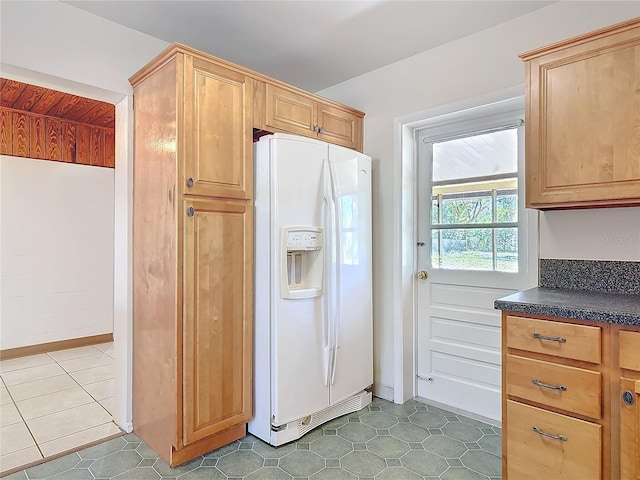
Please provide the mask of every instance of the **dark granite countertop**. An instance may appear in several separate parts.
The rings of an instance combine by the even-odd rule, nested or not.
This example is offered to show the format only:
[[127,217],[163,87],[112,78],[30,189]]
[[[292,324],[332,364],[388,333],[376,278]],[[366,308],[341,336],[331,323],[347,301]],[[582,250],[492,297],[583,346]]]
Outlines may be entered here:
[[562,317],[576,319],[636,326],[640,326],[640,295],[616,293],[538,287],[513,294],[499,299],[494,302],[494,307],[497,309],[520,313]]

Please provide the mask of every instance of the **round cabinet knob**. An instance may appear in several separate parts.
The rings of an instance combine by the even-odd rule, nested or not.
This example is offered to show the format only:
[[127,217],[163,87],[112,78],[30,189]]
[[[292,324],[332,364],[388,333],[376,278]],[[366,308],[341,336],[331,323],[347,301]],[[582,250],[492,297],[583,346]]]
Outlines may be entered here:
[[189,207],[187,210],[187,213],[189,217],[193,217],[195,212],[193,207]]
[[428,274],[426,271],[422,270],[417,273],[417,278],[421,280],[424,280],[428,278]]
[[193,178],[188,178],[186,183],[189,188],[192,188],[194,184],[194,182]]
[[634,405],[635,401],[635,397],[633,393],[631,391],[627,390],[623,392],[623,400],[625,404],[630,406]]

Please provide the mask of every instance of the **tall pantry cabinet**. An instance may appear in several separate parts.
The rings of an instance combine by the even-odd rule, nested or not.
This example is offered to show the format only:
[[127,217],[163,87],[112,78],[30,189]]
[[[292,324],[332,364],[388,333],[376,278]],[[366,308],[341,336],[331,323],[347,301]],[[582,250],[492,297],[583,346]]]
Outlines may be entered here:
[[252,416],[253,215],[252,116],[252,80],[240,70],[211,62],[179,47],[167,50],[130,79],[134,89],[135,141],[133,219],[133,366],[133,411],[134,431],[173,466],[244,436],[247,422]]

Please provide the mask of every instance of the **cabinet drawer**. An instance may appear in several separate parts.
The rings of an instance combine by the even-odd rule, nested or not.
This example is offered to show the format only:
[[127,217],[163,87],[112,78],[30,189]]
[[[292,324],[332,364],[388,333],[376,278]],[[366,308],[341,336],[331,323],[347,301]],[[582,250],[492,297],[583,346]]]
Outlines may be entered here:
[[[507,472],[509,480],[533,480],[557,478],[564,480],[601,480],[601,426],[509,400],[507,406]],[[555,439],[542,434],[563,436],[563,439]]]
[[601,404],[601,373],[593,371],[511,355],[507,355],[506,365],[507,377],[507,394],[519,397],[524,399],[551,406],[596,419],[601,418],[602,409]]
[[619,362],[621,368],[640,371],[640,332],[620,331]]
[[572,359],[584,361],[597,364],[601,364],[601,327],[580,325],[512,316],[508,315],[506,319],[507,333],[507,347]]

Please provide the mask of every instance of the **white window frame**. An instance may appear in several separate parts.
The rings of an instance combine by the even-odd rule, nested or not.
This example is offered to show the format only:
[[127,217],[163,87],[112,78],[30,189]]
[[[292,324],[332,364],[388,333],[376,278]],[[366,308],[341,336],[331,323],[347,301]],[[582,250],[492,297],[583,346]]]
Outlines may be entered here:
[[[475,285],[482,284],[488,287],[503,288],[524,288],[530,284],[532,271],[536,272],[537,250],[530,252],[529,244],[537,244],[528,237],[530,229],[537,235],[535,227],[536,216],[528,213],[524,203],[524,109],[515,102],[500,102],[508,104],[491,104],[453,113],[432,119],[415,131],[417,161],[428,168],[418,168],[417,194],[419,205],[429,205],[429,215],[431,207],[431,191],[421,186],[431,184],[432,172],[432,162],[430,145],[434,142],[443,141],[510,128],[517,128],[518,140],[518,219],[517,223],[518,233],[518,272],[508,272],[485,270],[461,270],[432,268],[430,263],[420,267],[426,267],[432,275],[437,275],[438,281],[462,285]],[[431,253],[430,215],[423,224],[417,223],[419,241],[426,242],[424,248]]]

